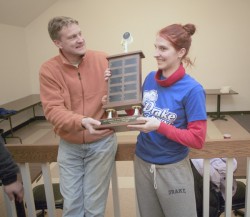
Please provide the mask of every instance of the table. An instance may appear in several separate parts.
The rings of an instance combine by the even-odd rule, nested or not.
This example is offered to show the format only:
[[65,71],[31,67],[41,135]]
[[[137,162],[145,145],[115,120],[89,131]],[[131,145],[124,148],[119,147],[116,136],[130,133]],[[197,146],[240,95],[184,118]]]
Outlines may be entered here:
[[12,116],[13,116],[23,111],[32,108],[33,110],[33,115],[35,120],[36,115],[35,114],[35,106],[41,104],[40,97],[40,95],[38,94],[33,94],[10,102],[2,105],[0,105],[0,107],[9,110],[14,110],[17,112],[13,114],[0,115],[0,118],[2,121],[7,120],[9,121],[10,129],[10,134],[12,134],[8,137],[12,138],[16,138],[19,139],[20,143],[22,143],[22,139],[19,137],[14,135],[14,132],[12,124]]
[[237,92],[231,89],[230,90],[228,93],[222,93],[221,94],[220,89],[205,89],[206,95],[217,95],[217,108],[216,115],[212,115],[209,117],[212,117],[212,121],[217,120],[223,120],[227,121],[227,120],[224,115],[221,115],[220,107],[221,105],[221,96],[224,95],[231,95],[238,94]]

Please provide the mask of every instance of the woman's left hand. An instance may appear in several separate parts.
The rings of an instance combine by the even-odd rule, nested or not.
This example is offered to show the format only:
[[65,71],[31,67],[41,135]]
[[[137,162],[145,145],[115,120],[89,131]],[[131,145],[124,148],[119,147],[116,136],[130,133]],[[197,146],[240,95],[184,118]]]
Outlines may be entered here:
[[107,95],[104,95],[101,100],[102,104],[102,105],[106,105],[107,103]]
[[157,119],[152,117],[140,117],[136,119],[140,121],[145,121],[145,123],[143,124],[132,125],[128,125],[127,127],[132,130],[137,130],[145,133],[149,133],[149,132],[157,130],[159,127],[161,122]]
[[111,73],[110,68],[107,68],[104,73],[104,77],[105,81],[108,81],[112,74]]

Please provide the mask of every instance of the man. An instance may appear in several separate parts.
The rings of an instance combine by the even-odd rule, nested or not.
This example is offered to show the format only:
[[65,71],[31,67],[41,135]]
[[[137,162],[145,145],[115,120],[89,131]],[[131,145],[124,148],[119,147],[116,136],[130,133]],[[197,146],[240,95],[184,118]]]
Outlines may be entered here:
[[100,125],[100,119],[105,117],[105,112],[102,108],[102,97],[107,94],[107,83],[104,79],[104,72],[108,67],[106,56],[103,52],[94,51],[86,49],[85,41],[77,20],[67,17],[55,17],[49,21],[48,30],[51,38],[54,43],[59,49],[59,55],[52,58],[42,65],[40,71],[40,94],[45,116],[49,122],[53,124],[55,131],[60,137],[58,156],[58,161],[60,173],[60,189],[64,199],[64,204],[63,217],[77,217],[104,216],[110,178],[112,173],[117,145],[116,138],[113,131],[107,129],[103,130],[95,130],[95,125]]
[[17,179],[17,174],[19,173],[19,169],[15,162],[13,160],[10,154],[6,148],[5,148],[2,137],[0,135],[0,179],[2,182],[4,191],[8,196],[10,200],[15,200],[15,198],[17,202],[21,203],[23,199],[24,192],[22,183],[18,180]]

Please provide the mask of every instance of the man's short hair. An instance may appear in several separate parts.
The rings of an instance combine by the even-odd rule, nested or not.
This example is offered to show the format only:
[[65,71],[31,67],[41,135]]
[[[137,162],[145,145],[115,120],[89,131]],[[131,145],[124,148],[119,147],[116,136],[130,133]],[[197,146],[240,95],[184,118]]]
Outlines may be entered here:
[[73,24],[79,24],[78,21],[72,18],[63,16],[59,16],[51,19],[48,24],[48,31],[51,39],[54,40],[60,39],[60,35],[59,33],[63,27]]

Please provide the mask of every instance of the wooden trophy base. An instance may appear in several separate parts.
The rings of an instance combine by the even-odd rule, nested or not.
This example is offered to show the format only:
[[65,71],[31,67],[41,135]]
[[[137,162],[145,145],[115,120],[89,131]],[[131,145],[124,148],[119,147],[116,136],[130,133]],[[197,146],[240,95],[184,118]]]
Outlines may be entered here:
[[134,125],[143,124],[146,122],[144,121],[135,120],[140,116],[124,116],[122,117],[113,118],[107,119],[101,119],[101,125],[95,127],[95,129],[112,129],[116,132],[120,132],[131,131],[128,127],[127,129],[127,125]]

